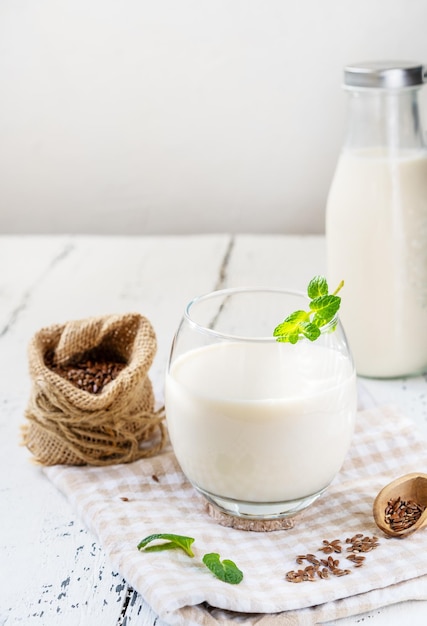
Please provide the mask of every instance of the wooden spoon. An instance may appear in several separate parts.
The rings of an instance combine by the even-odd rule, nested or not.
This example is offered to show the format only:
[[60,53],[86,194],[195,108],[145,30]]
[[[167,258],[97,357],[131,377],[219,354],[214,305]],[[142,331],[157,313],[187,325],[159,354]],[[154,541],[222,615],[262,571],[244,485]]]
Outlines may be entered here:
[[[375,499],[373,506],[373,513],[375,522],[380,529],[389,536],[396,537],[403,537],[427,525],[427,474],[411,473],[400,477],[388,484],[380,491]],[[399,530],[393,529],[390,523],[386,523],[385,512],[390,500],[395,500],[400,497],[400,501],[412,501],[425,508],[416,522],[409,526]]]

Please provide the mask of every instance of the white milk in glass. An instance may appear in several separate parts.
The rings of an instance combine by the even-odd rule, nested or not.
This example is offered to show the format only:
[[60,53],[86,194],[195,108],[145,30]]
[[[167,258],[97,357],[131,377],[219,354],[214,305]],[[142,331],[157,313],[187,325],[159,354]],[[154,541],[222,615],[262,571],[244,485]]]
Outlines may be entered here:
[[427,365],[427,152],[423,150],[413,151],[401,150],[393,154],[381,148],[344,151],[340,157],[328,199],[326,229],[328,240],[328,278],[332,285],[344,277],[345,283],[340,312],[340,317],[348,337],[358,373],[369,376],[389,377],[415,373]]
[[215,344],[191,350],[174,360],[166,379],[165,390],[168,428],[175,453],[183,471],[194,485],[208,494],[248,502],[282,502],[302,498],[320,491],[327,487],[341,467],[352,437],[356,407],[356,393],[354,369],[350,360],[338,351],[304,341],[294,346],[280,343],[232,342]]

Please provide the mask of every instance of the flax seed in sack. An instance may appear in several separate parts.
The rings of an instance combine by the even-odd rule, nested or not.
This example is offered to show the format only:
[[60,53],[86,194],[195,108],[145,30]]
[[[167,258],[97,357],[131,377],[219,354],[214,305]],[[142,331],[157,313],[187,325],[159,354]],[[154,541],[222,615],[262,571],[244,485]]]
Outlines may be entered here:
[[157,346],[155,333],[149,321],[139,314],[129,313],[94,317],[41,328],[33,337],[29,346],[29,368],[32,384],[32,389],[25,415],[27,419],[23,429],[23,442],[34,456],[35,461],[44,465],[66,464],[71,465],[105,465],[130,462],[160,452],[165,442],[165,434],[163,410],[154,411],[155,400],[148,372],[154,358]]

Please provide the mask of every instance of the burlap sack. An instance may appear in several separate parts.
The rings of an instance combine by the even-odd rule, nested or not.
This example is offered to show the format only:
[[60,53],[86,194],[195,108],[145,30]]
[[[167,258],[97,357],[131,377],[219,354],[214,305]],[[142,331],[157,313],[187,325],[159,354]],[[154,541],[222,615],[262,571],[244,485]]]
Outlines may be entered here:
[[[23,429],[23,442],[33,454],[36,462],[45,465],[67,464],[72,465],[105,465],[130,462],[159,452],[165,442],[165,434],[163,410],[155,411],[153,390],[148,374],[157,346],[155,333],[149,321],[140,314],[129,314],[94,317],[51,326],[38,331],[31,340],[29,347],[29,368],[32,381],[32,390],[25,415],[28,420]],[[114,355],[125,364],[116,378],[104,386],[98,395],[77,387],[55,371],[49,363],[65,366],[76,362],[79,357],[94,350],[101,350]]]

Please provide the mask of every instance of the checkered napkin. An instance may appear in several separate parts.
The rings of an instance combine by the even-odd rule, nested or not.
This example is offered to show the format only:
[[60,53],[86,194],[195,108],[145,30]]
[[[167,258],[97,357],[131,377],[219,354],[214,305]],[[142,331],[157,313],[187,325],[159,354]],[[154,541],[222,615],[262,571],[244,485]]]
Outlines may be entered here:
[[[372,504],[377,493],[387,482],[403,474],[416,471],[427,472],[427,444],[414,430],[413,423],[389,406],[359,412],[352,446],[340,474],[325,493],[297,519],[293,529],[265,533],[249,532],[223,527],[207,515],[204,502],[185,479],[172,452],[168,450],[154,458],[106,468],[56,466],[45,469],[47,476],[68,498],[87,526],[97,537],[110,559],[112,565],[168,624],[184,626],[212,626],[232,623],[257,626],[309,624],[357,614],[403,600],[427,598],[427,530],[420,531],[400,540],[387,538],[374,526]],[[296,565],[296,555],[311,553],[326,557],[320,550],[323,540],[342,539],[343,552],[332,556],[340,560],[340,567],[352,570],[349,575],[296,584],[284,580],[287,572],[307,565]],[[194,559],[179,550],[147,553],[138,551],[136,547],[141,539],[158,531],[194,536]],[[202,563],[202,556],[208,552],[219,552],[222,559],[232,559],[244,573],[244,580],[238,585],[230,585],[217,580]],[[378,537],[380,545],[366,556],[363,567],[357,568],[348,560],[345,540],[357,533]],[[301,458],[301,473],[305,465]]]

